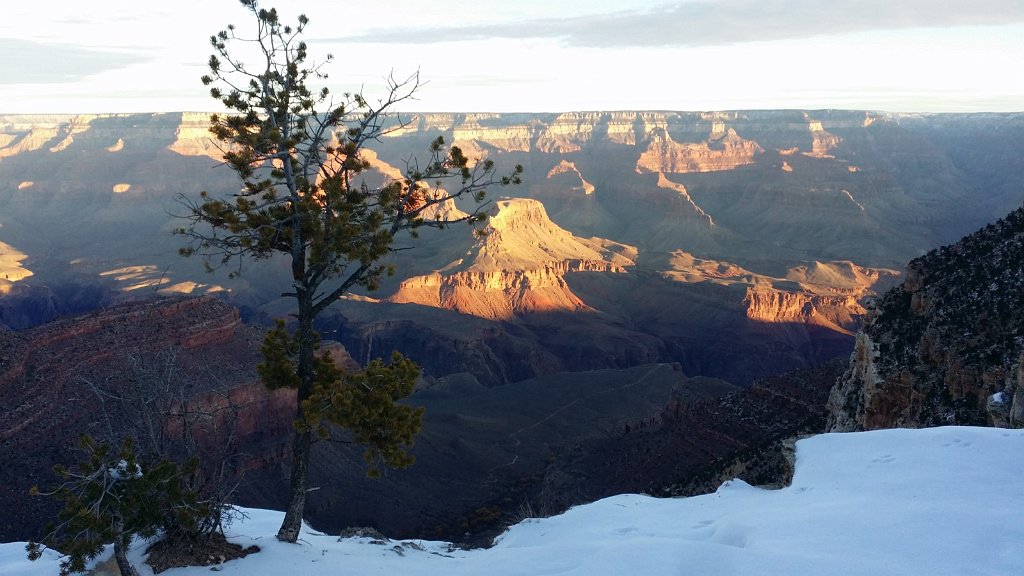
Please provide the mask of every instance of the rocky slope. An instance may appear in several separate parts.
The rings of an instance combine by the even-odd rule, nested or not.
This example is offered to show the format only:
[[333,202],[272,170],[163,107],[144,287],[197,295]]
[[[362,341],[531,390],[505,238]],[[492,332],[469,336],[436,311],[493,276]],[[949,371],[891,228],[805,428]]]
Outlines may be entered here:
[[[731,473],[758,484],[785,482],[788,467],[780,442],[796,434],[822,428],[827,391],[843,367],[837,362],[824,367],[759,382],[747,391],[711,378],[687,378],[676,364],[651,364],[625,369],[556,374],[525,380],[511,386],[486,387],[469,374],[457,374],[425,383],[410,400],[426,408],[424,427],[415,447],[416,465],[370,483],[359,476],[363,467],[360,450],[334,443],[317,445],[312,467],[314,483],[322,487],[309,495],[309,515],[315,526],[332,533],[350,526],[371,525],[394,537],[447,538],[480,546],[526,508],[537,514],[554,514],[570,506],[616,493],[640,491],[665,495],[714,491],[714,480]],[[249,478],[266,492],[258,492],[264,504],[282,492],[281,480],[274,469],[256,470]]]
[[[103,437],[125,433],[115,429],[126,423],[115,416],[122,407],[113,399],[133,387],[174,386],[194,411],[222,414],[206,425],[218,427],[231,407],[232,427],[249,459],[240,465],[256,469],[275,461],[287,445],[292,401],[286,392],[269,393],[258,383],[255,373],[261,331],[243,326],[235,309],[212,298],[159,300],[118,305],[96,313],[60,320],[25,332],[0,331],[0,400],[6,408],[0,414],[0,459],[5,463],[0,475],[0,507],[6,511],[0,522],[0,539],[7,540],[40,536],[38,530],[54,512],[53,503],[43,498],[30,498],[27,493],[32,485],[49,486],[56,480],[51,471],[53,464],[74,462],[77,436],[85,432]],[[146,388],[144,398],[155,401],[159,391]]]
[[10,290],[11,285],[16,282],[32,275],[32,272],[22,266],[22,262],[27,256],[23,253],[15,249],[10,245],[0,242],[0,295],[6,295]]
[[412,537],[450,536],[462,541],[481,538],[486,530],[500,527],[518,509],[523,498],[561,449],[582,442],[616,436],[624,423],[643,421],[662,412],[675,391],[693,398],[714,396],[734,388],[724,383],[686,378],[676,365],[652,364],[617,370],[601,370],[570,374],[556,374],[523,381],[511,386],[484,387],[470,374],[456,374],[427,384],[410,399],[426,408],[423,430],[414,449],[418,462],[409,469],[389,472],[386,477],[371,482],[357,474],[364,469],[360,452],[341,445],[318,444],[318,455],[314,457],[313,473],[324,488],[309,495],[313,522],[333,531],[349,526],[373,525],[386,533]]
[[[0,504],[7,513],[0,523],[0,539],[38,538],[40,526],[54,511],[49,501],[27,497],[31,485],[52,485],[51,465],[74,460],[74,439],[81,433],[118,435],[119,409],[106,392],[130,391],[134,385],[170,387],[194,409],[210,413],[213,427],[231,425],[247,473],[236,497],[241,504],[266,507],[281,506],[294,398],[286,391],[268,393],[256,380],[254,372],[261,331],[242,324],[236,310],[219,300],[207,297],[190,299],[173,298],[116,305],[102,311],[66,318],[21,332],[0,330],[0,398],[7,408],[0,416]],[[483,538],[518,509],[521,499],[539,488],[538,481],[552,462],[582,454],[573,445],[599,446],[604,439],[617,437],[626,426],[639,426],[681,402],[710,401],[738,388],[709,378],[687,378],[676,364],[641,364],[628,368],[517,377],[514,385],[486,386],[468,372],[422,382],[410,401],[428,408],[424,429],[415,446],[416,467],[390,472],[377,483],[365,480],[361,449],[343,442],[327,442],[316,445],[311,480],[321,489],[310,495],[309,517],[318,527],[334,530],[353,525],[374,525],[392,534]],[[223,439],[216,430],[202,429],[197,437],[214,445]],[[735,442],[722,440],[715,454],[730,454]],[[353,364],[343,348],[330,344],[347,364]],[[689,461],[695,467],[701,456],[694,453]],[[548,486],[545,497],[556,498]]]
[[826,417],[825,402],[831,385],[844,368],[843,362],[834,361],[813,369],[801,370],[759,381],[746,390],[719,389],[717,394],[693,395],[680,386],[658,416],[645,420],[624,423],[615,435],[562,446],[531,493],[532,504],[540,511],[556,513],[570,506],[616,494],[635,492],[669,496],[692,495],[713,492],[725,481],[738,477],[754,485],[780,486],[788,483],[792,473],[792,440],[799,435],[817,433],[822,429]]
[[865,268],[850,262],[811,262],[790,267],[779,277],[752,272],[732,263],[698,258],[683,251],[675,251],[669,258],[662,276],[675,282],[690,283],[706,283],[743,289],[744,293],[741,303],[748,319],[768,324],[809,324],[828,328],[837,332],[850,334],[858,328],[860,319],[865,310],[862,304],[865,298],[893,284],[899,275],[895,270]]
[[[1011,193],[1006,172],[995,159],[1014,164],[1005,147],[1020,139],[1024,122],[1022,115],[968,116],[906,116],[844,111],[762,112],[625,112],[507,115],[424,114],[380,146],[381,156],[398,160],[414,152],[415,135],[443,134],[495,159],[506,157],[526,164],[530,195],[542,199],[554,220],[576,234],[609,238],[641,248],[683,249],[716,258],[795,256],[799,259],[852,260],[862,265],[895,266],[939,243],[948,242],[1003,213]],[[667,210],[674,197],[657,193],[656,178],[646,178],[660,173],[686,189],[692,202],[718,225],[716,232],[678,220],[679,209]],[[564,160],[594,189],[586,194],[554,193],[547,178]],[[671,218],[676,222],[671,237],[650,233]],[[975,182],[982,177],[1000,194],[985,195]],[[946,205],[934,202],[940,197],[952,201]],[[981,204],[963,203],[969,196]],[[969,133],[969,142],[957,139]]]
[[954,424],[1024,426],[1024,390],[1021,370],[1024,351],[1024,316],[1021,312],[1024,290],[1024,209],[1020,209],[951,245],[942,247],[910,262],[903,284],[888,292],[876,302],[860,335],[848,370],[830,395],[830,427],[835,430],[850,430]]
[[[637,248],[641,253],[683,250],[704,258],[729,261],[764,269],[782,262],[849,260],[870,267],[899,265],[931,246],[949,241],[1006,211],[1006,203],[1020,201],[1004,166],[1016,166],[1005,149],[1024,134],[1024,118],[1019,115],[969,116],[904,116],[842,111],[762,112],[606,112],[553,114],[422,114],[378,144],[374,161],[392,167],[420,154],[437,134],[502,163],[522,162],[527,168],[526,185],[512,192],[542,200],[551,219],[576,236],[605,238]],[[80,276],[126,289],[158,285],[167,290],[202,292],[221,286],[250,300],[277,296],[272,282],[255,273],[238,281],[204,276],[198,264],[176,258],[177,241],[165,233],[175,226],[176,194],[235,189],[229,170],[218,170],[215,149],[206,138],[206,114],[80,116],[0,116],[0,240],[26,256],[20,267],[33,271],[39,284]],[[78,222],[82,225],[38,235],[34,220]],[[408,276],[429,273],[410,263]],[[139,270],[129,279],[121,270]]]
[[73,315],[104,308],[129,299],[123,294],[98,284],[68,282],[50,285],[20,282],[8,284],[0,292],[0,325],[15,330],[23,330],[55,320],[63,316]]
[[[483,383],[502,384],[560,371],[626,367],[651,362],[679,362],[687,374],[720,377],[743,385],[772,372],[815,364],[850,351],[864,298],[890,280],[886,268],[957,237],[1021,201],[1013,146],[1024,140],[1024,116],[1019,114],[914,116],[848,111],[735,111],[727,112],[590,112],[555,114],[421,114],[374,146],[370,178],[387,179],[438,135],[500,165],[525,164],[525,185],[501,190],[527,198],[503,199],[490,236],[479,241],[467,228],[424,232],[415,244],[404,239],[392,262],[400,276],[380,292],[343,303],[325,328],[362,358],[398,347],[418,351],[433,377],[475,369]],[[248,319],[267,320],[289,312],[276,301],[287,274],[276,261],[246,267],[238,279],[205,275],[199,261],[178,258],[180,239],[172,237],[177,194],[238,189],[229,171],[217,169],[206,134],[204,114],[0,117],[0,242],[7,244],[5,296],[0,298],[0,322],[19,329],[85,307],[63,304],[64,286],[99,286],[95,306],[114,301],[100,294],[206,293],[224,290]]]
[[[524,194],[544,199],[551,216],[575,234],[607,238],[644,248],[700,250],[701,256],[732,260],[774,258],[849,260],[872,266],[900,264],[929,246],[947,242],[1015,206],[1018,194],[1009,182],[1007,168],[1017,165],[1012,146],[1022,138],[1024,119],[1021,115],[899,115],[838,111],[602,112],[551,114],[420,114],[405,128],[392,133],[376,147],[382,160],[395,166],[422,152],[436,134],[487,157],[526,164],[528,184]],[[234,186],[227,171],[215,170],[218,153],[207,138],[207,114],[187,114],[72,116],[0,116],[0,195],[11,212],[3,235],[30,243],[2,240],[37,259],[57,238],[41,245],[27,230],[15,226],[22,210],[60,211],[54,200],[74,197],[79,217],[93,218],[93,210],[152,209],[153,195]],[[699,225],[673,231],[673,238],[649,234],[663,216],[678,217],[680,208],[662,214],[677,197],[658,193],[658,173],[688,191],[689,202],[720,228],[714,233]],[[565,194],[562,202],[553,202],[548,176],[567,163],[579,180],[583,198]],[[173,202],[145,215],[146,224],[166,225]],[[647,206],[629,204],[643,198]]]

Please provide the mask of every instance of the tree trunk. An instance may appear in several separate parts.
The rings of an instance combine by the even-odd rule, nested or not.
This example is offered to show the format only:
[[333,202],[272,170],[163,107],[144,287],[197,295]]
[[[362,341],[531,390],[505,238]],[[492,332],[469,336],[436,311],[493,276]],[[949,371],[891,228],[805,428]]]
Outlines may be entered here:
[[[308,472],[312,441],[312,431],[306,429],[296,430],[293,442],[292,463],[288,503],[284,519],[277,535],[278,540],[295,544],[300,533],[308,485]],[[317,342],[312,326],[314,315],[311,296],[308,290],[300,289],[298,293],[298,326],[299,347],[296,367],[300,382],[296,397],[296,421],[301,422],[305,420],[302,405],[312,394],[314,377],[314,354]]]
[[[311,431],[296,431],[293,442],[292,463],[288,503],[284,519],[277,535],[278,540],[295,544],[300,533],[303,516],[308,483],[308,468],[311,443]],[[301,406],[298,414],[301,418]]]
[[119,534],[114,543],[114,555],[119,571],[122,576],[138,576],[138,573],[129,561],[127,557],[127,547],[131,540],[130,536],[127,538],[128,542],[125,542],[125,537]]

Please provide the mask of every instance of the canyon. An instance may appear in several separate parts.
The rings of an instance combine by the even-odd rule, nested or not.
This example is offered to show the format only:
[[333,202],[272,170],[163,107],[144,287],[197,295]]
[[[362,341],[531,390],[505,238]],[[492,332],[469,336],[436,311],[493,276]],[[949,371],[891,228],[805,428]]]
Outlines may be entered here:
[[[367,484],[358,451],[326,446],[313,467],[320,490],[311,499],[310,515],[320,527],[372,523],[398,533],[452,537],[491,528],[527,498],[551,510],[619,489],[687,493],[725,468],[758,471],[760,452],[787,434],[824,426],[824,398],[840,371],[830,359],[861,359],[843,381],[880,377],[888,389],[924,388],[872,364],[889,338],[878,325],[856,336],[873,300],[906,300],[910,310],[927,310],[936,301],[923,265],[903,266],[1020,207],[1024,114],[925,115],[821,110],[814,111],[588,112],[553,114],[409,114],[367,153],[369,184],[393,179],[439,135],[475,159],[526,167],[522,186],[501,189],[481,208],[491,215],[480,231],[464,226],[421,230],[419,238],[399,237],[388,261],[398,272],[376,291],[350,293],[320,316],[319,332],[360,364],[400,349],[424,368],[414,401],[428,409],[415,467]],[[207,136],[208,114],[178,114],[0,116],[0,394],[11,408],[0,422],[0,447],[30,483],[45,483],[48,465],[66,458],[75,433],[88,430],[99,408],[83,381],[112,379],[133,358],[173,349],[200,405],[212,389],[246,407],[238,423],[252,456],[241,497],[246,505],[280,505],[281,455],[291,426],[288,399],[263,392],[254,376],[261,327],[291,312],[280,294],[290,275],[275,259],[209,275],[199,260],[178,257],[181,201],[204,190],[229,193],[239,187]],[[958,371],[945,383],[965,419],[986,421],[981,406],[1020,370],[1001,366]],[[830,423],[836,427],[874,427],[918,419],[917,408],[864,400],[853,384],[831,403],[875,406],[876,416],[854,410]],[[3,528],[12,538],[40,512],[28,507]],[[4,505],[23,499],[27,484],[4,483]],[[1006,385],[1006,419],[1015,418],[1014,389]],[[443,208],[450,215],[479,208],[470,202]],[[683,454],[676,466],[658,462],[669,454]],[[797,381],[775,378],[798,369]]]
[[[815,427],[823,412],[823,397],[836,374],[835,363],[824,372],[779,378],[744,389],[716,379],[685,376],[678,364],[642,364],[628,368],[552,374],[502,386],[486,386],[468,373],[422,378],[408,402],[427,408],[423,429],[413,450],[418,462],[410,469],[388,471],[381,479],[367,481],[361,448],[341,441],[315,444],[308,519],[328,531],[369,523],[390,534],[411,537],[442,537],[480,544],[501,529],[525,501],[551,513],[617,490],[653,490],[717,468],[713,460],[735,460],[755,474],[775,474],[754,459],[785,435]],[[5,462],[0,503],[7,512],[0,526],[0,539],[32,537],[55,512],[55,501],[27,496],[32,486],[53,485],[52,465],[77,459],[76,438],[84,432],[100,438],[115,437],[133,429],[133,413],[122,405],[140,391],[147,402],[159,402],[167,390],[200,418],[201,426],[193,429],[201,453],[216,452],[228,432],[233,440],[229,461],[243,473],[234,498],[242,505],[281,506],[295,400],[292,390],[267,391],[255,375],[262,330],[242,323],[238,311],[217,298],[177,296],[119,304],[20,332],[0,331],[0,396],[6,408],[0,416],[0,457]],[[346,365],[354,362],[336,342],[324,343]],[[614,475],[598,462],[616,461]],[[668,449],[678,453],[679,458],[659,459]]]

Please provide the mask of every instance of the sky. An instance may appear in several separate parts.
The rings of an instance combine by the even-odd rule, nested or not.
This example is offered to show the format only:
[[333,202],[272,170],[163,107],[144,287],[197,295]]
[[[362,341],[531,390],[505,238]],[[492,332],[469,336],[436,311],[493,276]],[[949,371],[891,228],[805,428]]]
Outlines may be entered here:
[[[228,537],[243,546],[257,545],[261,551],[214,568],[223,576],[335,576],[339,574],[401,574],[405,576],[525,576],[551,573],[566,576],[673,575],[685,574],[731,576],[767,575],[810,576],[833,574],[852,576],[1012,575],[1024,573],[1024,524],[1020,520],[1024,497],[1024,430],[946,427],[940,428],[822,435],[797,442],[795,474],[791,486],[777,490],[758,489],[734,479],[714,493],[690,498],[661,499],[638,495],[620,495],[574,508],[560,516],[522,521],[500,536],[495,547],[467,550],[449,548],[445,543],[416,540],[373,543],[369,537],[344,539],[305,528],[297,544],[281,543],[274,538],[283,513],[249,509],[247,519],[229,526]],[[0,544],[0,575],[49,576],[57,572],[58,553],[51,551],[34,564],[25,559],[24,543]],[[168,569],[162,576],[209,576],[211,567]],[[145,545],[138,542],[128,554],[143,576],[153,574],[141,560]]]
[[[327,86],[336,93],[361,89],[374,98],[390,73],[403,78],[418,71],[425,82],[405,111],[552,112],[579,110],[691,110],[829,108],[934,112],[1024,111],[1024,0],[444,0],[381,0],[357,2],[346,0],[263,0],[290,21],[303,12],[311,19],[305,36],[313,57],[334,54]],[[137,0],[3,2],[0,37],[0,114],[208,111],[219,107],[200,83],[210,53],[209,36],[233,23],[241,34],[254,30],[254,19],[234,0],[177,0],[173,2],[141,2]]]

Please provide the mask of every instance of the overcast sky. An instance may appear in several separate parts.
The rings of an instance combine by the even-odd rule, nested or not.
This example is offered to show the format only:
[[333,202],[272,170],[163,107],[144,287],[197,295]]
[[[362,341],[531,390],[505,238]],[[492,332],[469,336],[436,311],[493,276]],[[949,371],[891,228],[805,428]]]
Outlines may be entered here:
[[[441,111],[694,110],[800,108],[843,108],[900,111],[1024,111],[1024,0],[360,0],[264,0],[290,20],[303,12],[311,18],[306,37],[313,55],[334,53],[329,87],[337,92],[362,88],[372,94],[390,71],[401,77],[419,70],[427,84],[404,110]],[[179,0],[163,2],[132,0],[4,1],[0,31],[0,113],[87,112],[149,112],[217,109],[199,81],[210,52],[207,37],[233,22],[243,34],[255,24],[236,0]]]

